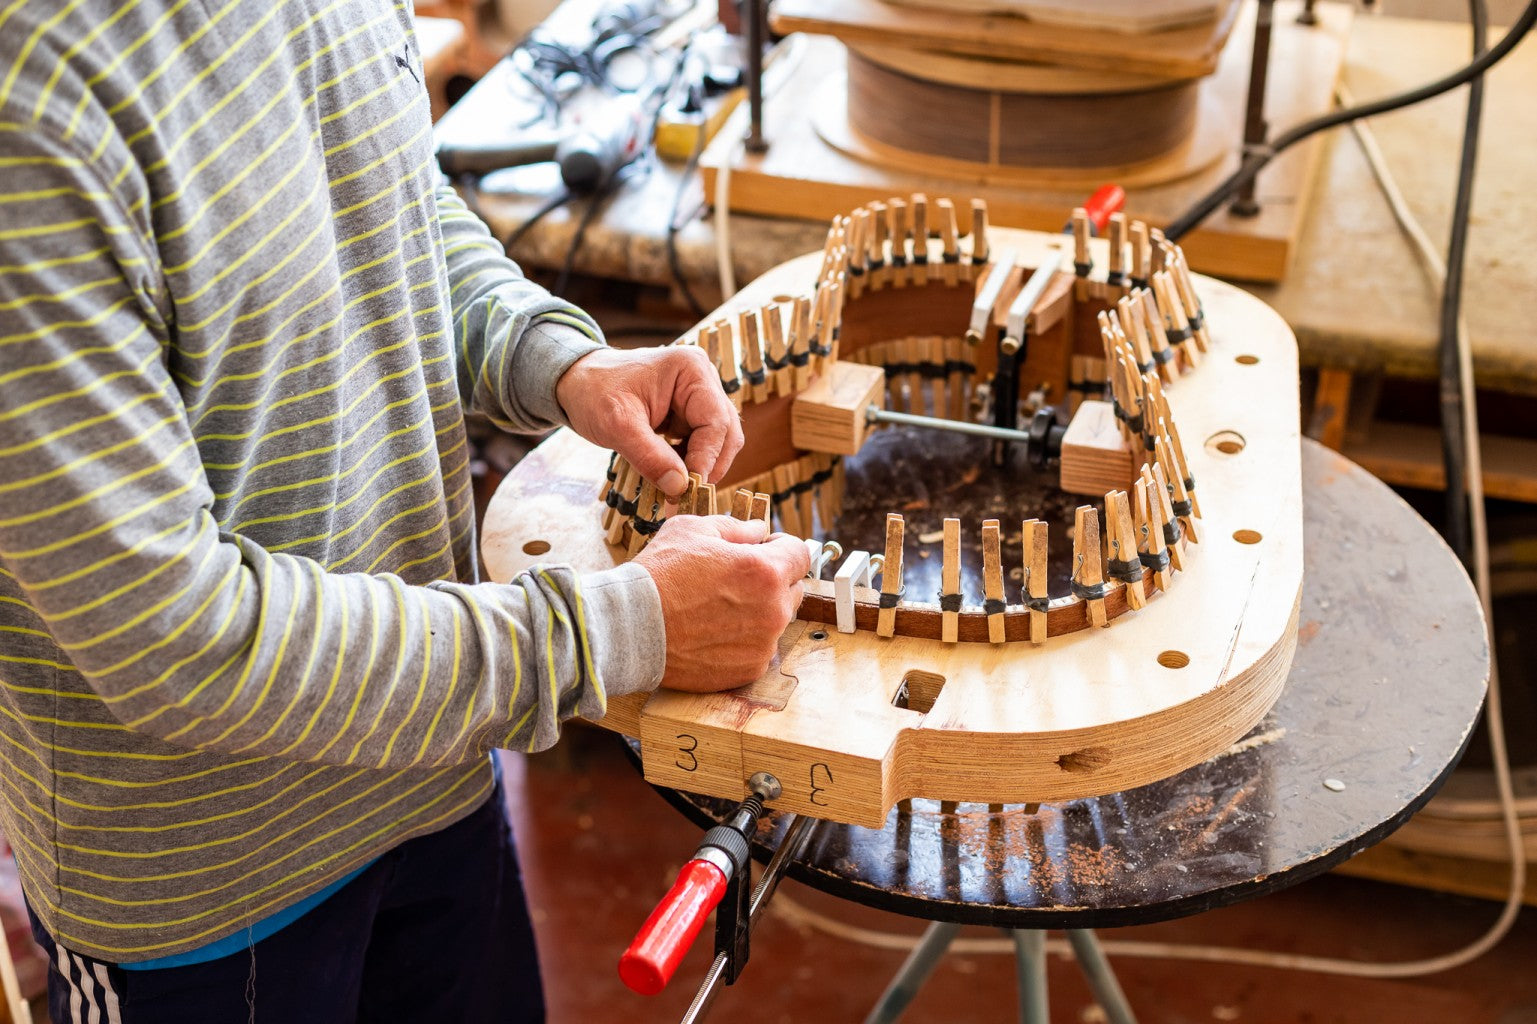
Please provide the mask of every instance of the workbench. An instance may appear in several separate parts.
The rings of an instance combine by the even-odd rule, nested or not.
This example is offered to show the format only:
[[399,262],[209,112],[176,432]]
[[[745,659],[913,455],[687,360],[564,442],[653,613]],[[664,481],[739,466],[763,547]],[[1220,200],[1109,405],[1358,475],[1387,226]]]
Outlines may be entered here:
[[[1297,335],[1303,364],[1319,371],[1311,432],[1393,483],[1438,487],[1440,472],[1434,428],[1379,420],[1400,420],[1404,409],[1376,409],[1376,388],[1383,377],[1428,380],[1435,375],[1439,296],[1392,217],[1354,137],[1342,128],[1327,136],[1296,259],[1285,282],[1244,286],[1282,313]],[[1528,98],[1537,86],[1537,47],[1522,46],[1488,75],[1484,134],[1467,265],[1464,302],[1479,387],[1529,403],[1537,401],[1537,340],[1528,328],[1537,309],[1537,199],[1528,188],[1537,110]],[[681,180],[682,166],[655,161],[635,171],[592,220],[574,263],[575,271],[601,278],[673,288],[665,237],[681,183],[684,215],[702,202],[697,183]],[[1433,241],[1444,247],[1448,231],[1465,99],[1461,89],[1430,102],[1377,118],[1372,123],[1391,168]],[[1362,16],[1351,27],[1344,81],[1359,102],[1427,81],[1467,61],[1469,32],[1457,24]],[[826,223],[735,215],[730,222],[733,267],[739,284],[823,241]],[[478,198],[484,217],[505,238],[559,186],[558,178],[548,165],[494,173],[484,180]],[[1486,478],[1491,495],[1537,500],[1537,440],[1528,435],[1485,439]],[[553,269],[563,265],[587,200],[578,199],[551,214],[522,237],[513,255],[527,267]],[[714,224],[695,217],[676,234],[678,266],[706,308],[718,301]],[[506,117],[508,68],[498,65],[443,121],[444,130],[463,133]],[[1286,68],[1276,67],[1271,81],[1283,79]],[[1137,213],[1134,192],[1127,212]],[[772,145],[774,124],[764,126]]]

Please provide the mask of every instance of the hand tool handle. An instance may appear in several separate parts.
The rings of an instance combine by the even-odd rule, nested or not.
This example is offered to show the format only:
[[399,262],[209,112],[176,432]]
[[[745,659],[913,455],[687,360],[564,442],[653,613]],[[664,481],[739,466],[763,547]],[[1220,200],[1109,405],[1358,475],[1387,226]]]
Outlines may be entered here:
[[1126,194],[1122,187],[1113,183],[1100,186],[1082,205],[1097,236],[1104,232],[1112,214],[1121,211],[1125,206]]
[[658,994],[667,984],[710,913],[720,901],[727,888],[727,877],[720,867],[708,860],[694,859],[684,865],[671,889],[652,912],[619,962],[619,974],[626,986],[641,995]]

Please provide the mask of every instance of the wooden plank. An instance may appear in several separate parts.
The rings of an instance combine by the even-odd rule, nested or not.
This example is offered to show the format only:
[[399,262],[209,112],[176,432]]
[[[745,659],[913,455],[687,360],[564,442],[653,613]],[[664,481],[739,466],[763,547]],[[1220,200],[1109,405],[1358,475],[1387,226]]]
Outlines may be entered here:
[[[1345,455],[1388,483],[1427,489],[1445,489],[1445,474],[1440,458],[1439,433],[1435,428],[1408,424],[1377,422],[1372,425],[1366,439],[1347,440],[1342,451]],[[1482,448],[1485,492],[1487,496],[1537,503],[1537,440],[1486,434],[1482,438]]]

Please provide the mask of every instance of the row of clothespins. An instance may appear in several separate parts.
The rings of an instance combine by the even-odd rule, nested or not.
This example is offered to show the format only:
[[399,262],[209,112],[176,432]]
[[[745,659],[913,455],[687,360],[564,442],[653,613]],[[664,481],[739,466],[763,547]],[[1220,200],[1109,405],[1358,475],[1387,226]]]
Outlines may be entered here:
[[969,411],[976,372],[970,348],[961,337],[916,336],[875,343],[843,357],[849,361],[884,367],[886,373],[886,409],[959,420]]
[[812,535],[819,521],[825,532],[841,513],[845,486],[843,459],[832,454],[812,453],[774,467],[771,471],[737,485],[728,496],[717,492],[717,488],[692,472],[686,489],[676,501],[671,501],[618,453],[612,453],[599,500],[603,503],[602,524],[608,543],[625,547],[632,556],[642,550],[670,513],[704,515],[728,514],[740,519],[762,519],[768,523],[777,515],[782,531],[804,538]]
[[790,396],[806,388],[827,361],[836,360],[842,313],[842,284],[836,280],[820,284],[811,296],[803,295],[736,312],[735,323],[726,316],[701,326],[677,343],[700,347],[716,367],[723,389],[739,410],[745,404],[764,401],[774,395]]
[[[1158,590],[1170,588],[1173,572],[1183,570],[1186,545],[1197,541],[1194,509],[1180,510],[1162,464],[1144,465],[1130,492],[1117,490],[1106,493],[1103,526],[1100,511],[1092,505],[1080,506],[1074,514],[1072,596],[1084,602],[1091,625],[1108,626],[1107,598],[1119,586],[1125,585],[1128,608],[1135,611],[1145,606],[1144,578],[1149,572]],[[903,580],[904,516],[891,512],[887,517],[884,553],[875,561],[863,552],[853,552],[837,572],[838,629],[853,632],[853,611],[842,606],[880,574],[876,633],[887,638],[896,634],[897,614],[905,599]],[[1022,581],[1019,608],[1029,614],[1029,639],[1037,645],[1047,641],[1049,608],[1048,525],[1040,519],[1022,521]],[[1008,605],[1001,553],[1002,541],[1000,520],[990,518],[982,523],[983,606],[990,643],[1005,643]],[[959,642],[962,604],[961,520],[947,517],[944,521],[939,603],[942,642]]]
[[[980,198],[971,202],[971,229],[968,236],[959,235],[953,202],[947,198],[935,199],[932,210],[925,194],[915,193],[906,199],[898,197],[872,202],[832,221],[824,248],[822,279],[844,272],[850,297],[857,297],[865,291],[939,282],[951,286],[971,282],[989,257],[987,204]],[[969,238],[970,245],[963,251],[962,238]]]
[[1194,337],[1198,351],[1204,353],[1209,345],[1202,306],[1195,292],[1190,268],[1181,248],[1165,239],[1161,231],[1141,221],[1128,222],[1123,213],[1112,214],[1107,228],[1108,266],[1102,279],[1094,275],[1094,264],[1089,243],[1092,232],[1084,209],[1073,210],[1072,221],[1075,249],[1076,298],[1094,298],[1113,303],[1138,291],[1147,291],[1156,302],[1167,341],[1194,359],[1184,342]]

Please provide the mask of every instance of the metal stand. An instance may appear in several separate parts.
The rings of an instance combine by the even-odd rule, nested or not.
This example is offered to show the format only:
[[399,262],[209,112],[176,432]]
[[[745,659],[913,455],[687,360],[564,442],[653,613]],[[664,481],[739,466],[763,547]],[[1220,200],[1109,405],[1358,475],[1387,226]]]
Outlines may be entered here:
[[[892,1024],[899,1019],[933,971],[960,930],[960,925],[935,921],[927,930],[865,1020],[863,1024]],[[1019,1021],[1023,1024],[1049,1024],[1050,1017],[1045,957],[1045,933],[1039,930],[1014,929],[1009,932],[1015,946],[1017,975],[1020,993]],[[1066,934],[1095,999],[1110,1024],[1136,1024],[1135,1018],[1092,930],[1067,930]]]

